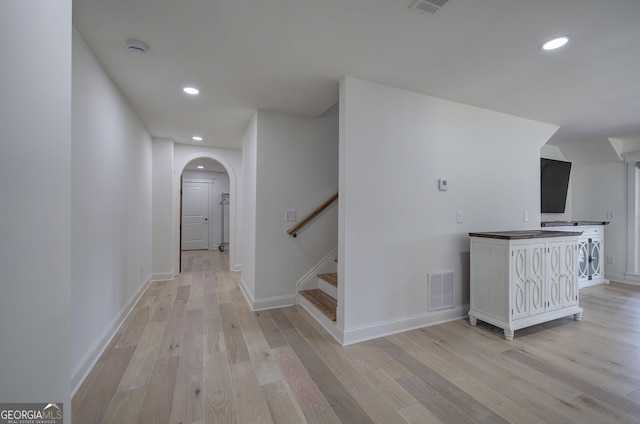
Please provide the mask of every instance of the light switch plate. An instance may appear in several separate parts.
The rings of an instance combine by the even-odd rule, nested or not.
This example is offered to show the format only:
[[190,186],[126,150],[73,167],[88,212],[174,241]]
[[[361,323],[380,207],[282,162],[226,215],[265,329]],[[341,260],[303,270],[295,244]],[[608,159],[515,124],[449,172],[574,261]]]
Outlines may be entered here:
[[285,220],[288,222],[293,222],[297,220],[296,213],[296,211],[294,210],[286,210],[285,213]]

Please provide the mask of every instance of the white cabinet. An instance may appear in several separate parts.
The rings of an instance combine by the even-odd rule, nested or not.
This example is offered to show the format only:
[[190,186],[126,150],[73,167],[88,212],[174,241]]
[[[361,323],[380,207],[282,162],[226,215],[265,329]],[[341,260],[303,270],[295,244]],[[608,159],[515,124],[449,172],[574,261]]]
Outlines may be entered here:
[[604,258],[604,225],[585,225],[578,222],[573,225],[563,226],[553,225],[552,230],[582,232],[578,239],[578,278],[579,288],[600,284],[608,284],[608,281],[604,277],[602,258]]
[[557,231],[515,231],[491,233],[471,233],[470,306],[469,317],[471,325],[475,325],[478,319],[502,328],[506,339],[512,341],[515,330],[571,315],[577,320],[581,320],[582,310],[579,306],[577,276],[578,238],[577,234]]

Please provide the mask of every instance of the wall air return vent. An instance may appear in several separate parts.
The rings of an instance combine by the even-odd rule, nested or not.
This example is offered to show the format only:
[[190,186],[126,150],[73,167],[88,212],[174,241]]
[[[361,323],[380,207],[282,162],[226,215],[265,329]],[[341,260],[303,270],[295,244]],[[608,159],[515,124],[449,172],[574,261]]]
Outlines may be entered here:
[[448,271],[441,273],[429,273],[427,276],[427,310],[432,311],[454,307],[455,303],[454,292],[454,271]]
[[428,1],[424,0],[417,0],[409,9],[415,12],[422,14],[427,13],[434,14],[443,6],[449,1],[447,0],[432,0]]

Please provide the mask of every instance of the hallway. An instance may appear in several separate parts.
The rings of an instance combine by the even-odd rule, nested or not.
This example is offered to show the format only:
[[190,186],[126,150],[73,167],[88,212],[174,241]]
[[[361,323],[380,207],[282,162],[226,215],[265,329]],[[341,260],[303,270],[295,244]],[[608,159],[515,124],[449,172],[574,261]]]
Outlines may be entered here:
[[227,254],[216,251],[189,251],[184,253],[184,273],[174,280],[152,283],[72,401],[73,423],[86,424],[319,423],[570,423],[637,422],[640,412],[640,336],[637,329],[640,322],[640,292],[615,286],[595,286],[581,291],[581,305],[586,309],[582,323],[564,319],[516,332],[515,340],[507,343],[493,327],[479,323],[474,329],[465,319],[348,346],[342,348],[299,307],[252,313],[237,285],[239,274],[228,271]]

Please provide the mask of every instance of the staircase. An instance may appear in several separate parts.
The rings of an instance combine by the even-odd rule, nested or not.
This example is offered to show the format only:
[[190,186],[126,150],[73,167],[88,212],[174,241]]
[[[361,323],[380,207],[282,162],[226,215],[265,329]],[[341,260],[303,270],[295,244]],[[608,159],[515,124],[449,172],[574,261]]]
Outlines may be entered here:
[[338,282],[337,273],[319,274],[318,277],[318,288],[305,290],[300,291],[300,295],[326,316],[332,321],[336,321],[337,301],[337,290]]

